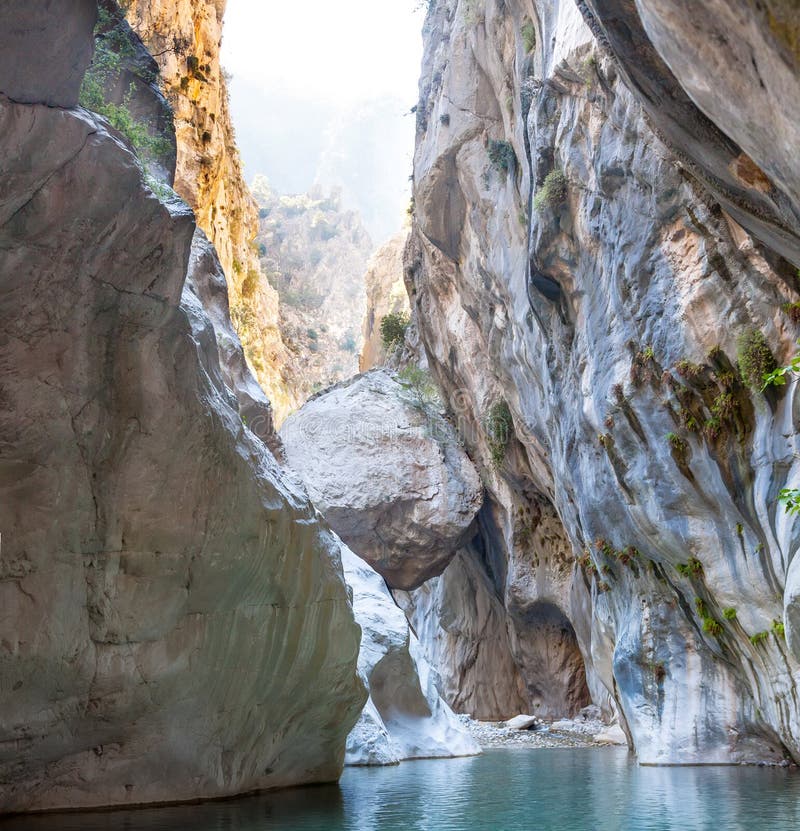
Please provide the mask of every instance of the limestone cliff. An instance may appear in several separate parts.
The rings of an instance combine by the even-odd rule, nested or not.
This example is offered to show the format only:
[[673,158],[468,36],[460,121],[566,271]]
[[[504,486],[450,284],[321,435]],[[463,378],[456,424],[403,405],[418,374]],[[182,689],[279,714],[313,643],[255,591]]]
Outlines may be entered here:
[[158,62],[164,90],[173,108],[178,151],[174,188],[194,210],[198,223],[215,246],[227,278],[234,321],[253,370],[280,418],[297,403],[283,372],[290,360],[280,335],[278,297],[261,272],[254,239],[258,230],[257,207],[246,185],[230,115],[227,84],[219,57],[226,0],[130,0],[125,6],[128,20]]
[[387,356],[382,341],[380,327],[382,319],[388,314],[410,312],[409,303],[403,277],[403,252],[408,236],[407,232],[401,232],[378,249],[370,260],[364,280],[366,295],[366,312],[363,322],[363,344],[359,361],[359,371],[363,372],[385,363]]
[[366,698],[355,671],[359,639],[341,570],[338,541],[323,527],[303,491],[282,471],[268,448],[244,422],[270,416],[268,405],[246,366],[240,344],[230,327],[220,263],[185,203],[145,173],[126,136],[76,103],[91,49],[96,3],[80,0],[54,24],[50,0],[15,0],[0,7],[0,368],[0,701],[0,812],[122,805],[225,796],[255,789],[336,779],[343,764],[345,740]]
[[[761,393],[760,373],[793,354],[798,315],[797,88],[797,33],[790,2],[693,4],[592,0],[436,0],[427,17],[414,173],[415,225],[406,253],[406,280],[424,353],[488,489],[476,540],[431,587],[419,588],[408,600],[409,612],[452,702],[481,700],[491,666],[475,669],[473,631],[460,638],[451,621],[468,611],[477,572],[508,623],[513,655],[531,710],[575,709],[587,695],[621,719],[642,762],[684,762],[800,758],[799,664],[784,640],[784,594],[797,546],[796,528],[777,500],[780,487],[797,485],[796,387]],[[786,594],[788,624],[798,618],[796,577]],[[515,707],[513,687],[506,701],[480,705]]]

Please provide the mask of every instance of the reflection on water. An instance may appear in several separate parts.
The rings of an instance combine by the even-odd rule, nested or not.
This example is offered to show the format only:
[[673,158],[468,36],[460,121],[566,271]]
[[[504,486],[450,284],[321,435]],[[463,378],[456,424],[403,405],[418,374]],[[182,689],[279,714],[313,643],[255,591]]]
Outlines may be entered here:
[[496,749],[471,759],[408,762],[394,768],[347,768],[340,785],[299,789],[223,802],[152,810],[21,818],[0,823],[0,831],[294,831],[519,831],[530,829],[549,831],[666,831],[679,830],[748,831],[800,828],[800,774],[794,770],[733,767],[639,767],[624,749]]

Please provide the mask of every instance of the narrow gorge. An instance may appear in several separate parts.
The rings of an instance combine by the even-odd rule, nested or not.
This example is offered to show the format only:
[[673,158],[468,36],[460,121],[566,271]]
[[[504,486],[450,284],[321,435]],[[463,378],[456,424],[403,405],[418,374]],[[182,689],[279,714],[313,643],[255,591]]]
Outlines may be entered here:
[[[536,816],[543,827],[582,829],[677,827],[791,827],[800,820],[800,529],[800,357],[800,6],[790,0],[428,0],[401,11],[421,27],[421,71],[405,117],[413,156],[407,208],[389,239],[376,236],[375,203],[392,198],[363,155],[368,119],[338,133],[350,180],[331,185],[332,157],[308,160],[304,189],[288,193],[238,149],[230,96],[237,84],[223,68],[226,22],[235,11],[254,27],[290,19],[249,0],[9,0],[0,7],[0,819],[22,830],[32,813],[113,809],[131,812],[44,816],[35,828],[366,829],[517,829]],[[216,806],[130,809],[253,795]],[[350,59],[331,37],[330,72]]]

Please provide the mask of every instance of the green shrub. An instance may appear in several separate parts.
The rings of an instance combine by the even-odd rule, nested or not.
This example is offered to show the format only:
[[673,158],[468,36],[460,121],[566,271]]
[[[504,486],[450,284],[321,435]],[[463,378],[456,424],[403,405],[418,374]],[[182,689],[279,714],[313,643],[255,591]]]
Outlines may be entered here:
[[771,628],[774,635],[779,638],[785,639],[785,627],[783,621],[776,619],[772,621],[772,626]]
[[403,387],[410,391],[416,407],[425,412],[429,407],[436,406],[440,403],[440,399],[438,389],[430,374],[425,370],[419,367],[410,365],[399,372],[398,376]]
[[786,303],[781,306],[782,311],[787,314],[791,321],[796,324],[800,323],[800,302],[794,301],[796,302]]
[[723,631],[723,626],[717,621],[711,617],[707,616],[703,618],[703,630],[707,633],[715,637],[719,637]]
[[241,290],[242,296],[249,299],[253,297],[257,290],[260,276],[259,272],[256,269],[250,268],[242,283]]
[[530,19],[526,19],[521,28],[521,35],[526,53],[530,53],[533,52],[536,46],[536,30],[534,24]]
[[690,557],[686,564],[678,564],[675,569],[683,576],[689,577],[702,575],[703,571],[702,563],[696,558]]
[[686,359],[679,360],[675,367],[680,376],[691,380],[695,379],[701,375],[703,371],[703,367]]
[[129,107],[135,90],[132,83],[121,104],[113,103],[107,100],[106,89],[118,82],[122,69],[122,58],[133,57],[135,53],[126,33],[121,24],[111,17],[105,10],[101,11],[95,30],[95,51],[91,65],[84,75],[79,94],[79,105],[105,118],[113,128],[125,136],[143,162],[153,161],[171,152],[172,146],[170,140],[158,135],[152,135],[147,124],[134,118]]
[[770,632],[764,631],[753,634],[749,639],[753,645],[757,645],[761,643],[767,639]]
[[785,511],[790,514],[796,514],[800,513],[800,489],[794,488],[784,488],[779,491],[778,500],[784,503]]
[[486,150],[493,167],[497,170],[506,173],[513,169],[517,161],[515,152],[510,142],[506,141],[491,140]]
[[406,332],[410,323],[410,318],[408,314],[403,312],[397,312],[388,314],[381,319],[380,328],[382,344],[387,351],[395,349],[403,345],[405,338]]
[[723,610],[723,617],[727,620],[731,621],[737,619],[737,610],[732,607],[728,607]]
[[309,328],[306,333],[308,338],[315,341],[318,339],[318,334],[315,329]]
[[674,432],[671,432],[666,435],[667,440],[674,451],[680,454],[686,453],[687,445],[684,439]]
[[537,211],[541,211],[546,207],[555,208],[562,204],[566,199],[567,195],[567,180],[564,174],[561,170],[556,168],[550,171],[537,191],[533,201],[534,207]]
[[491,406],[484,419],[484,427],[493,464],[497,467],[501,465],[505,457],[513,428],[513,419],[507,402],[503,398]]
[[755,329],[751,329],[739,336],[738,343],[738,362],[740,373],[746,384],[756,391],[763,389],[767,378],[777,367],[776,361],[763,333]]

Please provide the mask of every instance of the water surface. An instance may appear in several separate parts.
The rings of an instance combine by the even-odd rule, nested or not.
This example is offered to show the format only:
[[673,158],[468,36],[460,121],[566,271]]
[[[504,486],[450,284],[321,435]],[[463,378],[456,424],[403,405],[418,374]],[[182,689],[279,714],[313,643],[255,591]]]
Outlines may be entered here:
[[190,831],[491,831],[689,831],[755,831],[800,828],[800,774],[796,770],[744,767],[640,767],[624,748],[555,749],[489,749],[482,756],[468,759],[407,762],[391,768],[347,768],[339,785],[297,789],[248,798],[190,806],[109,813],[77,814],[0,821],[0,831]]

